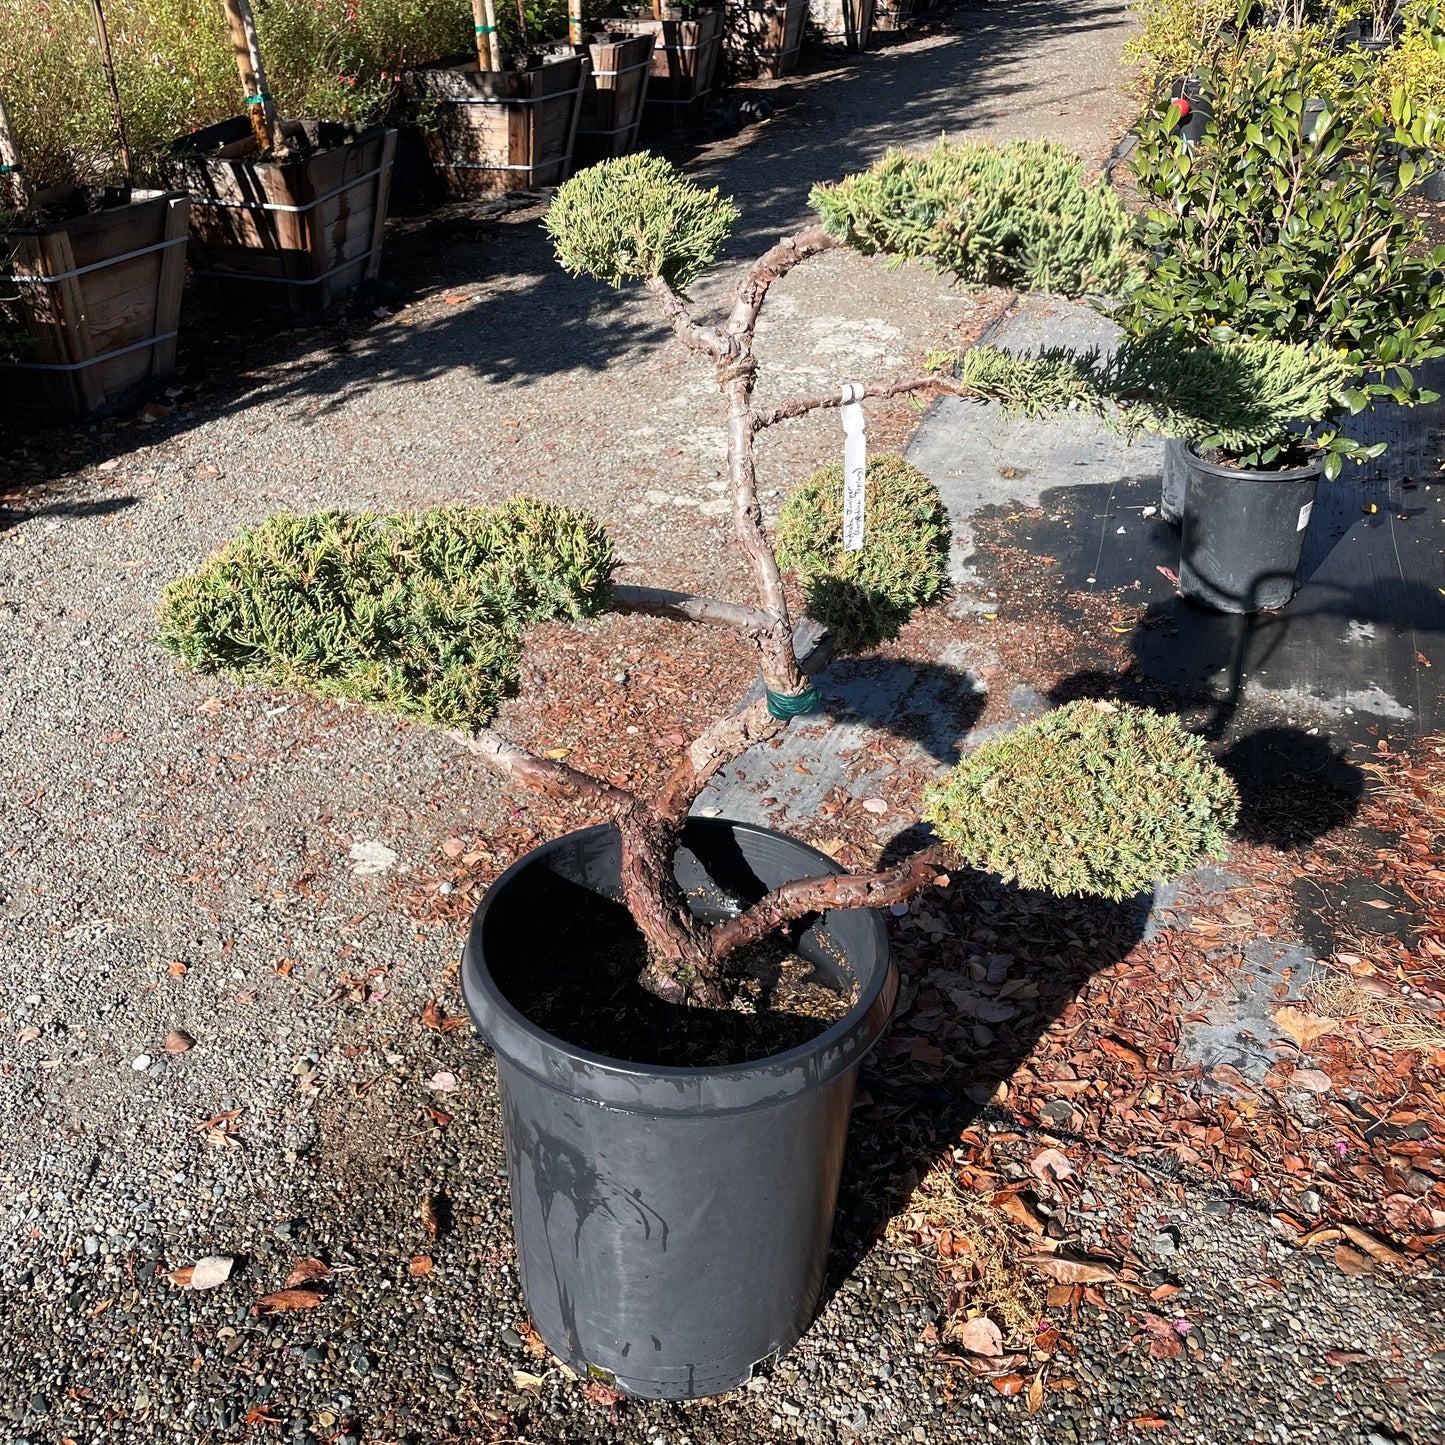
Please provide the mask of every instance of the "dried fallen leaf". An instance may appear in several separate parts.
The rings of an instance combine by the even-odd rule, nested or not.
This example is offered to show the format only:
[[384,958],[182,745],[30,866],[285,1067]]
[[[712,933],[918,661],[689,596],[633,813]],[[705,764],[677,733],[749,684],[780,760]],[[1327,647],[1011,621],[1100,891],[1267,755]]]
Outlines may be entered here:
[[230,1276],[234,1263],[233,1258],[221,1256],[207,1256],[199,1260],[193,1265],[181,1268],[171,1273],[169,1278],[176,1287],[202,1290],[214,1288],[225,1282]]
[[185,1053],[194,1047],[195,1039],[184,1030],[172,1030],[167,1035],[164,1042],[166,1052],[173,1055]]
[[1287,1034],[1302,1049],[1307,1049],[1319,1038],[1334,1031],[1340,1021],[1289,1005],[1278,1010],[1272,1016],[1275,1024]]
[[1044,1372],[1042,1368],[1034,1377],[1029,1386],[1027,1398],[1027,1410],[1029,1414],[1034,1414],[1041,1408],[1044,1402],[1044,1387],[1043,1382]]
[[1343,1273],[1350,1276],[1372,1274],[1376,1267],[1375,1262],[1367,1256],[1351,1248],[1344,1243],[1336,1244],[1333,1256],[1336,1264]]
[[1067,1157],[1061,1150],[1054,1148],[1044,1148],[1029,1163],[1030,1172],[1043,1182],[1052,1182],[1061,1183],[1065,1180],[1074,1176],[1076,1171]]
[[1003,1352],[1001,1332],[995,1323],[984,1315],[968,1320],[959,1332],[956,1343],[975,1354],[987,1356],[1000,1356]]
[[434,1263],[430,1255],[420,1254],[411,1257],[408,1264],[409,1273],[414,1276],[421,1277],[428,1275],[433,1271]]
[[1332,1368],[1343,1368],[1350,1365],[1369,1362],[1372,1357],[1368,1354],[1360,1351],[1330,1349],[1325,1354],[1325,1360]]
[[1400,1265],[1404,1263],[1404,1256],[1398,1251],[1367,1231],[1348,1223],[1341,1223],[1339,1227],[1350,1242],[1378,1263]]
[[445,1195],[428,1193],[423,1195],[420,1207],[421,1220],[429,1239],[435,1241],[439,1235],[446,1233],[450,1218],[450,1208]]
[[520,1391],[530,1393],[539,1398],[546,1379],[546,1375],[539,1375],[520,1369],[512,1369],[512,1380],[514,1388]]
[[1041,1235],[1046,1232],[1046,1222],[1028,1201],[1009,1191],[1004,1191],[995,1195],[992,1200],[993,1207],[1010,1218],[1036,1233]]
[[1019,1395],[1025,1388],[1025,1380],[1019,1374],[1010,1374],[1004,1376],[992,1378],[991,1385],[1002,1395],[1010,1398]]
[[580,1394],[591,1403],[608,1407],[614,1406],[624,1398],[622,1393],[598,1380],[588,1380],[581,1387]]
[[461,838],[449,837],[441,845],[444,855],[451,859],[459,858],[466,850],[465,842]]
[[316,1291],[298,1288],[288,1288],[262,1297],[252,1307],[251,1312],[253,1316],[265,1317],[276,1313],[298,1311],[318,1307],[326,1301],[326,1296]]
[[186,975],[188,971],[188,966],[183,962],[178,960],[174,960],[168,963],[167,970],[170,977],[182,977]]
[[1320,1070],[1295,1069],[1290,1078],[1290,1086],[1318,1094],[1324,1094],[1332,1091],[1333,1083],[1329,1076]]
[[294,967],[294,960],[290,958],[283,958],[274,966],[273,971],[277,976],[286,977],[290,976]]
[[429,1000],[423,1008],[419,1017],[419,1021],[423,1026],[437,1031],[441,1030],[445,1017],[443,1010],[435,1000]]
[[1183,1353],[1183,1341],[1172,1320],[1152,1312],[1146,1312],[1144,1319],[1144,1327],[1150,1338],[1149,1354],[1152,1359],[1174,1359]]
[[288,1290],[312,1280],[322,1280],[328,1278],[331,1273],[330,1267],[320,1260],[313,1257],[301,1257],[296,1260],[286,1278],[284,1287]]
[[455,1092],[459,1087],[459,1083],[455,1075],[449,1071],[438,1071],[425,1081],[424,1087],[435,1092]]
[[35,1041],[40,1037],[41,1031],[38,1026],[30,1025],[24,1028],[18,1033],[16,1041],[21,1046]]
[[546,1344],[529,1320],[523,1320],[516,1325],[516,1331],[522,1338],[527,1351],[535,1358],[543,1358],[547,1352]]
[[1106,1262],[1051,1253],[1039,1252],[1024,1257],[1022,1263],[1049,1277],[1066,1284],[1089,1284],[1114,1282],[1117,1278],[1117,1269]]
[[439,1127],[446,1127],[454,1121],[454,1115],[429,1104],[426,1106],[426,1112]]
[[1431,661],[1421,652],[1417,652],[1417,661],[1423,666],[1428,668],[1432,666]]

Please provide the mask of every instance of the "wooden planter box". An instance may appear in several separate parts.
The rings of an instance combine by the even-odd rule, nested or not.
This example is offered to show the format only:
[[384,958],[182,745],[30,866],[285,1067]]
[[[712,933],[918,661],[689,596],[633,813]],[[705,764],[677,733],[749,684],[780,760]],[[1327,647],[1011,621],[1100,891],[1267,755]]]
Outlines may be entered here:
[[0,241],[0,322],[23,338],[18,359],[0,359],[0,385],[7,397],[39,400],[71,419],[80,419],[113,403],[146,381],[164,378],[174,370],[177,326],[184,280],[188,203],[183,191],[136,191],[128,203],[57,222],[9,230]]
[[921,7],[916,0],[876,0],[874,23],[874,29],[881,32],[902,32],[908,29]]
[[584,82],[581,116],[576,134],[573,163],[578,167],[601,160],[624,155],[635,149],[650,79],[655,39],[655,34],[617,32],[590,44],[591,69]]
[[476,64],[428,67],[407,74],[403,82],[407,95],[420,106],[422,134],[431,159],[452,197],[488,197],[515,190],[560,185],[571,173],[574,142],[582,109],[584,82],[593,62],[586,54],[572,53],[544,57],[540,63],[521,70],[481,71]]
[[809,0],[731,0],[727,0],[726,47],[730,73],[737,78],[778,78],[792,73],[796,68],[809,13]]
[[655,40],[644,115],[649,125],[679,128],[690,127],[700,122],[716,80],[726,20],[722,6],[669,10],[660,21],[646,14],[628,14],[603,20],[610,31],[652,35]]
[[379,272],[396,136],[395,129],[308,122],[292,127],[300,154],[290,160],[261,160],[246,151],[255,147],[249,118],[237,117],[179,139],[162,171],[171,183],[184,186],[191,196],[190,255],[194,273],[209,280],[223,304],[253,311],[278,311],[299,315],[317,312]]
[[809,0],[809,22],[813,37],[825,43],[842,44],[850,51],[859,52],[867,49],[872,39],[875,11],[875,0]]

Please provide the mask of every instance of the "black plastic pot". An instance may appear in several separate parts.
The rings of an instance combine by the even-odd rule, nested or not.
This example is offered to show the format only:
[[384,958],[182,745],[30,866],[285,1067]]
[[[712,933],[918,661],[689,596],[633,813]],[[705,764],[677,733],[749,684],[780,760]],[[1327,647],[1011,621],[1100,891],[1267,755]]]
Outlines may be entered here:
[[1267,473],[1220,465],[1203,460],[1190,445],[1185,451],[1187,482],[1182,528],[1179,585],[1182,595],[1223,612],[1240,614],[1284,607],[1294,594],[1303,545],[1324,459],[1302,468]]
[[[809,1325],[820,1298],[857,1068],[889,1021],[899,988],[882,921],[874,910],[831,911],[806,934],[799,949],[827,977],[857,983],[858,1002],[845,1018],[812,1042],[762,1061],[718,1068],[647,1067],[588,1053],[540,1030],[507,1002],[493,975],[505,958],[536,959],[539,938],[572,889],[619,898],[619,841],[610,824],[561,837],[520,859],[493,884],[474,917],[463,960],[462,985],[471,1016],[496,1053],[521,1280],[534,1325],[552,1351],[574,1369],[646,1398],[685,1399],[717,1394],[744,1384],[756,1366],[787,1350]],[[700,916],[722,916],[718,887],[747,902],[792,879],[842,871],[827,856],[774,831],[720,820],[693,819],[686,826],[674,870]]]
[[1211,98],[1203,92],[1203,83],[1200,77],[1191,75],[1177,79],[1170,88],[1169,97],[1171,101],[1182,98],[1188,101],[1191,110],[1178,127],[1178,133],[1182,140],[1192,147],[1202,141],[1213,114]]
[[1178,527],[1182,524],[1188,475],[1187,464],[1186,444],[1182,439],[1170,437],[1165,439],[1164,445],[1160,511],[1161,518],[1170,525]]

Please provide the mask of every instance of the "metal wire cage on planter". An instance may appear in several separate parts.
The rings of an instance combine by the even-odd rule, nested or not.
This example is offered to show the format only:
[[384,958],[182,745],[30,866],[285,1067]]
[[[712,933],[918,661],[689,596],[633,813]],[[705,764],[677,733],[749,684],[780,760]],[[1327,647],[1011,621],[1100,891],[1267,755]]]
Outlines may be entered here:
[[916,0],[876,0],[874,23],[874,29],[880,32],[895,33],[903,32],[910,28],[916,17],[925,8]]
[[254,136],[249,118],[239,116],[179,139],[163,169],[166,179],[187,189],[191,197],[191,260],[195,274],[212,284],[220,301],[232,307],[303,314],[319,311],[379,272],[396,137],[395,129],[304,121],[290,128],[298,153],[293,157],[272,160],[242,153]]
[[796,69],[809,13],[809,0],[727,0],[725,44],[730,74],[738,77],[775,79],[790,74]]
[[584,81],[581,112],[574,148],[574,167],[624,155],[635,149],[650,81],[655,39],[654,33],[616,33],[596,39],[588,46],[592,66]]
[[860,52],[867,49],[872,40],[875,12],[875,0],[810,0],[808,16],[811,37],[824,43],[841,44],[851,52]]
[[165,378],[174,370],[178,319],[185,274],[188,200],[180,191],[134,191],[126,203],[43,224],[14,227],[0,236],[0,326],[7,333],[0,350],[19,354],[0,358],[0,387],[8,400],[46,405],[68,418],[80,419],[111,405],[144,383]]
[[484,197],[522,189],[561,184],[571,173],[575,138],[581,115],[585,80],[593,65],[589,55],[579,52],[543,56],[520,70],[483,71],[476,65],[423,67],[404,76],[404,91],[416,105],[426,148],[449,193],[457,197]]
[[722,49],[725,16],[721,6],[664,9],[661,19],[626,12],[603,20],[611,33],[652,34],[654,42],[644,114],[648,126],[686,128],[696,125],[701,119],[713,90]]

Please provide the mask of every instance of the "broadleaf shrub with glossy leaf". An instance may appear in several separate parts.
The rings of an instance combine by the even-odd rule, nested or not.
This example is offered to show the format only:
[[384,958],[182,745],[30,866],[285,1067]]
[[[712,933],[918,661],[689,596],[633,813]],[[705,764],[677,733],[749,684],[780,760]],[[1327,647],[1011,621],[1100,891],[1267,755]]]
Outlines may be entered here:
[[968,284],[1009,286],[1073,296],[1116,293],[1125,286],[1136,262],[1128,240],[1131,221],[1122,203],[1106,183],[1086,184],[1078,155],[1049,141],[959,142],[944,136],[925,154],[893,149],[878,163],[833,185],[816,186],[809,199],[829,232],[864,254],[884,253],[899,260],[928,261]]
[[843,549],[843,468],[837,464],[823,467],[792,491],[780,511],[775,538],[779,564],[797,572],[806,596],[808,615],[825,625],[844,651],[865,650],[893,637],[917,609],[939,600],[947,591],[950,532],[946,510],[930,478],[901,457],[884,455],[868,462],[863,548],[850,552]]
[[1122,901],[1196,865],[1202,857],[1221,857],[1239,805],[1230,776],[1211,759],[1201,738],[1185,731],[1176,718],[1137,707],[1085,700],[1071,703],[981,745],[925,793],[923,814],[960,863],[997,873],[1010,883],[1058,895],[1089,894]]
[[350,701],[444,727],[485,725],[505,697],[515,694],[524,625],[551,618],[593,616],[606,606],[614,561],[606,529],[582,512],[525,498],[516,498],[496,509],[445,505],[414,513],[339,512],[281,513],[243,532],[196,571],[167,587],[160,608],[159,643],[196,670]]

